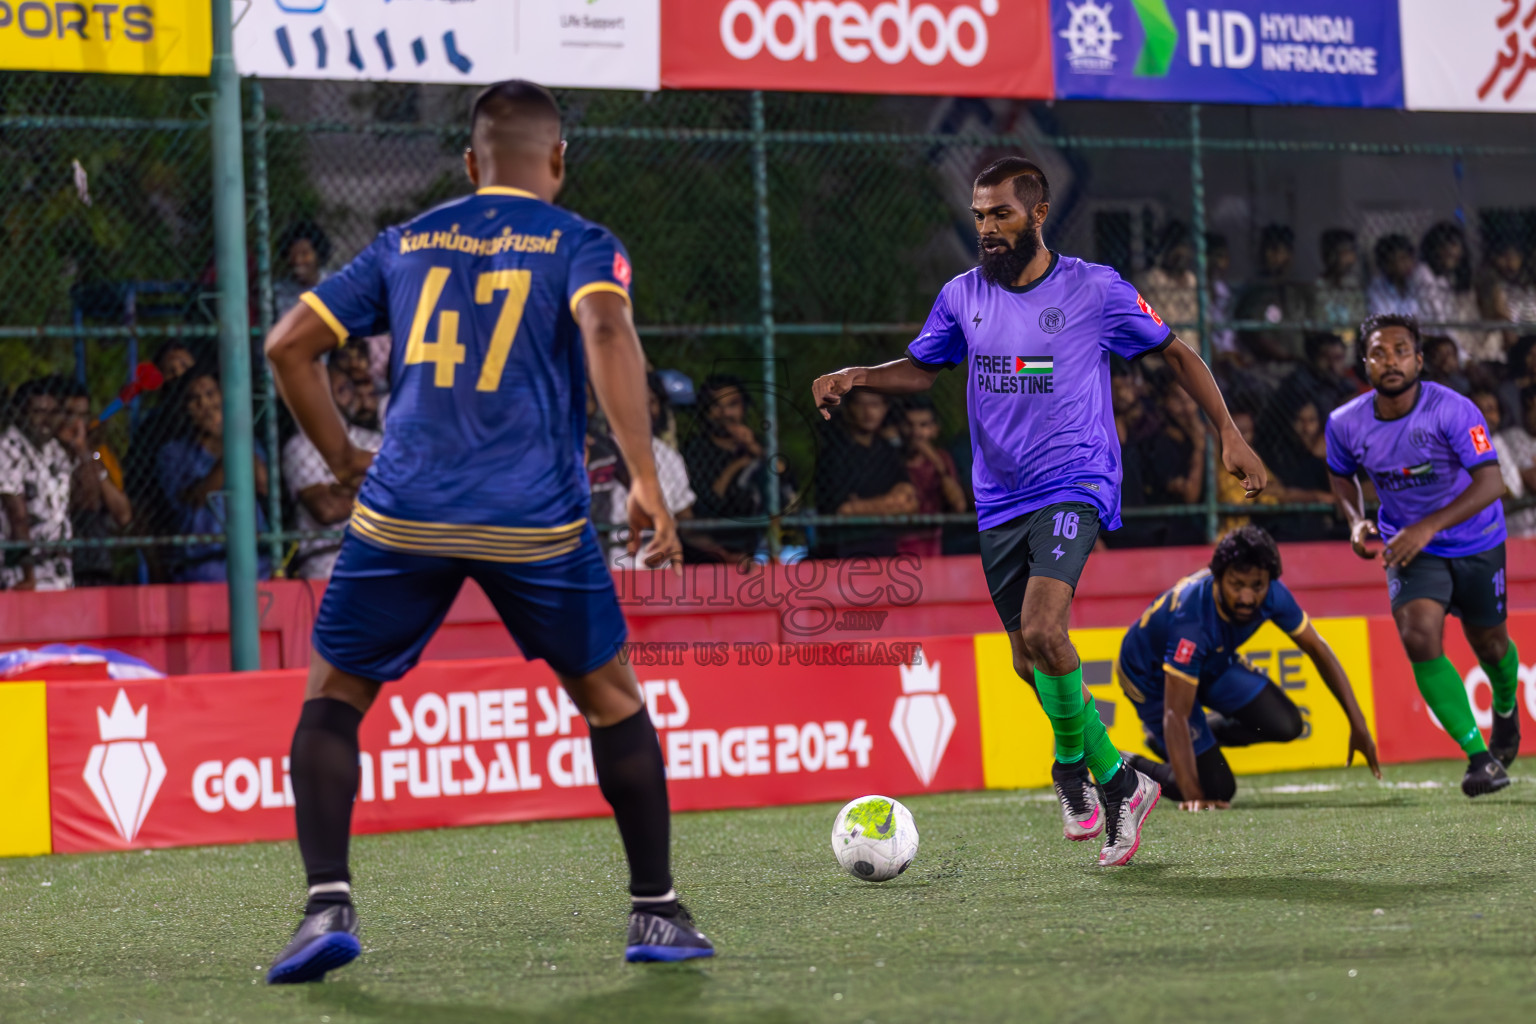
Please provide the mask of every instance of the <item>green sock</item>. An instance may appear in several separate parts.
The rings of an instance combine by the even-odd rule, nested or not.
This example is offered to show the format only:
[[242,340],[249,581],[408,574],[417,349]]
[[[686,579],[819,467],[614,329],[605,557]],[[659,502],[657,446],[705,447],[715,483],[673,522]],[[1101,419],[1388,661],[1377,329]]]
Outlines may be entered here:
[[1084,758],[1082,699],[1083,689],[1081,663],[1070,672],[1059,677],[1048,674],[1036,668],[1035,675],[1037,689],[1041,704],[1051,722],[1055,738],[1055,756],[1060,763],[1069,764],[1080,762]]
[[1468,756],[1487,751],[1486,744],[1477,727],[1462,678],[1449,659],[1443,656],[1430,661],[1412,663],[1413,672],[1419,689],[1429,707],[1450,736]]
[[1080,715],[1084,723],[1083,740],[1090,771],[1101,786],[1115,775],[1121,767],[1120,751],[1110,740],[1097,709],[1096,701],[1091,698],[1085,704]]
[[1515,645],[1511,640],[1504,658],[1495,664],[1479,661],[1491,684],[1493,695],[1492,707],[1495,712],[1501,716],[1507,716],[1515,709],[1518,683],[1519,658]]

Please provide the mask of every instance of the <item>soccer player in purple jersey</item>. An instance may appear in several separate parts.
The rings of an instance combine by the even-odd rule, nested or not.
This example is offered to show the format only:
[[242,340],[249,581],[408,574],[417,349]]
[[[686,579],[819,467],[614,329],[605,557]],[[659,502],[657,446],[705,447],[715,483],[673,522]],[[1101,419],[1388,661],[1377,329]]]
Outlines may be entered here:
[[845,369],[817,378],[812,390],[824,417],[856,386],[894,395],[928,390],[941,370],[970,360],[968,402],[974,457],[973,474],[984,567],[994,604],[1010,638],[1015,670],[1035,688],[1054,729],[1056,761],[1052,772],[1069,840],[1087,840],[1104,833],[1100,865],[1128,864],[1159,791],[1155,781],[1123,765],[1082,679],[1081,662],[1067,632],[1074,589],[1101,527],[1119,528],[1120,450],[1111,408],[1110,353],[1130,359],[1160,351],[1174,375],[1219,429],[1225,468],[1242,480],[1250,498],[1265,487],[1265,470],[1234,425],[1208,368],[1114,270],[1050,251],[1043,246],[1040,229],[1049,212],[1049,182],[1036,164],[1007,156],[984,169],[976,179],[971,206],[979,236],[980,265],[945,284],[921,333],[902,358],[881,365]]
[[[1326,429],[1327,458],[1336,502],[1350,522],[1352,547],[1362,559],[1378,556],[1365,542],[1373,535],[1381,536],[1392,612],[1419,689],[1433,714],[1471,760],[1461,787],[1469,798],[1494,792],[1510,784],[1505,768],[1514,759],[1521,739],[1515,701],[1519,660],[1506,625],[1504,488],[1484,417],[1473,402],[1444,386],[1419,379],[1423,368],[1422,339],[1415,318],[1385,313],[1368,319],[1361,328],[1357,347],[1374,391],[1353,399],[1330,414]],[[1461,676],[1443,652],[1442,641],[1446,611],[1460,616],[1464,635],[1492,683],[1494,714],[1491,743],[1483,742]],[[1380,498],[1379,528],[1364,516],[1359,472],[1369,475]]]

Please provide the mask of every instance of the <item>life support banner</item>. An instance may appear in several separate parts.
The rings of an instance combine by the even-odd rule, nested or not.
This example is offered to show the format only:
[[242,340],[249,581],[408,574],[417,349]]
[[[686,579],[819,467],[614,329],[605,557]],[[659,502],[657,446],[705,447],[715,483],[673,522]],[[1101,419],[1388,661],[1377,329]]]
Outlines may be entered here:
[[[905,794],[983,787],[972,639],[953,637],[864,645],[676,644],[637,650],[635,669],[667,763],[672,807],[681,811],[841,800],[866,792]],[[303,698],[304,671],[138,680],[46,684],[46,790],[27,797],[29,832],[0,845],[8,853],[71,852],[287,839],[295,834],[288,752]],[[423,664],[402,681],[386,686],[362,725],[359,787],[353,830],[362,833],[608,814],[599,791],[588,728],[550,670],[541,663],[496,659]],[[30,718],[29,770],[36,775],[42,684],[14,699]],[[38,806],[50,816],[49,844],[38,842]]]
[[88,0],[0,0],[0,69],[121,73],[125,74],[207,76],[210,72],[212,49],[211,4],[206,0],[145,0],[105,3]]

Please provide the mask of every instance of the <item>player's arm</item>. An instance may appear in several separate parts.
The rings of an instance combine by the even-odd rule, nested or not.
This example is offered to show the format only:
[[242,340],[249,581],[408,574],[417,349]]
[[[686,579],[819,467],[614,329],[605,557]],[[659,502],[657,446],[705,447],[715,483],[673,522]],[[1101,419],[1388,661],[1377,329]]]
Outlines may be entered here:
[[1248,498],[1253,498],[1263,490],[1267,483],[1267,474],[1262,461],[1244,440],[1233,422],[1219,389],[1209,369],[1197,353],[1175,336],[1161,352],[1176,380],[1191,396],[1217,430],[1223,463],[1227,471],[1242,481]]
[[1375,559],[1376,551],[1365,546],[1367,539],[1379,535],[1375,525],[1364,513],[1364,493],[1357,476],[1344,476],[1330,470],[1330,485],[1336,507],[1349,523],[1352,549],[1362,559]]
[[590,292],[575,306],[574,315],[583,337],[587,365],[593,389],[631,476],[629,492],[631,536],[628,546],[631,555],[639,551],[641,530],[653,530],[652,541],[646,546],[643,561],[653,568],[671,560],[681,574],[681,548],[674,519],[666,505],[653,457],[645,358],[633,321],[628,296],[604,288]]
[[1350,725],[1350,735],[1346,766],[1351,765],[1357,752],[1362,755],[1376,778],[1382,778],[1375,744],[1346,674],[1339,660],[1311,622],[1307,621],[1293,637],[1297,645],[1310,659],[1345,713]]
[[910,358],[905,357],[875,366],[846,368],[817,378],[813,383],[813,394],[818,409],[825,419],[830,419],[830,408],[840,404],[843,396],[857,386],[884,394],[909,394],[930,390],[942,366],[921,366]]
[[1470,484],[1452,501],[1443,508],[1404,528],[1386,544],[1383,559],[1387,565],[1406,566],[1442,531],[1468,520],[1499,499],[1505,489],[1497,462],[1490,461],[1473,467],[1470,471],[1472,479]]
[[848,497],[837,509],[838,515],[894,515],[915,514],[918,510],[918,501],[915,489],[910,482],[903,481],[898,483],[889,491],[884,494],[869,498]]
[[1163,735],[1167,753],[1182,799],[1181,808],[1197,811],[1207,805],[1199,780],[1195,754],[1189,728],[1189,720],[1194,708],[1198,688],[1183,676],[1165,668]]
[[306,303],[300,302],[290,309],[272,329],[265,342],[265,349],[279,393],[288,405],[301,429],[314,445],[340,484],[354,488],[360,485],[374,455],[353,445],[347,433],[345,424],[333,398],[323,357],[340,345],[336,330]]

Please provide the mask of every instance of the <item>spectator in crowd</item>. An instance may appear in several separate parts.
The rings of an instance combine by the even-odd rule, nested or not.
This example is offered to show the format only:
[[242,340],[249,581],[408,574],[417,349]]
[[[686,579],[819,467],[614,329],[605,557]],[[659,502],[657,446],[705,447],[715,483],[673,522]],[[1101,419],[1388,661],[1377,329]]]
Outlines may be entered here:
[[290,227],[279,240],[277,253],[284,271],[283,276],[273,281],[273,322],[277,320],[296,304],[303,293],[310,290],[327,276],[324,269],[330,259],[332,248],[327,234],[311,221],[302,221]]
[[1179,384],[1167,382],[1162,393],[1160,430],[1142,443],[1144,480],[1150,504],[1191,504],[1199,502],[1204,495],[1205,444],[1206,430],[1198,407]]
[[366,345],[356,343],[360,339],[353,339],[350,343],[336,349],[330,354],[329,364],[347,375],[353,383],[374,382],[369,349]]
[[[1480,319],[1525,324],[1525,333],[1536,331],[1536,286],[1520,245],[1511,239],[1506,238],[1491,244],[1476,282]],[[1522,330],[1510,329],[1498,332],[1488,343],[1490,348],[1495,345],[1506,352],[1516,344]]]
[[1497,392],[1502,413],[1513,428],[1523,420],[1521,392],[1524,388],[1536,385],[1536,333],[1521,335],[1509,352],[1505,369],[1504,379],[1499,382]]
[[1463,370],[1456,343],[1452,338],[1444,335],[1429,335],[1422,338],[1423,378],[1444,385],[1463,395],[1470,395],[1473,388],[1468,376]]
[[1292,417],[1297,409],[1309,402],[1317,406],[1325,418],[1336,408],[1362,390],[1360,382],[1351,374],[1349,349],[1337,334],[1321,332],[1308,332],[1304,344],[1305,361],[1281,382],[1266,405],[1261,433],[1272,433]]
[[[1208,233],[1206,237],[1207,259],[1207,307],[1209,320],[1215,325],[1224,325],[1232,319],[1233,294],[1227,279],[1230,269],[1230,251],[1225,235]],[[1207,327],[1211,340],[1212,359],[1218,365],[1232,362],[1239,357],[1235,332],[1228,327]]]
[[152,361],[162,375],[165,384],[169,385],[195,366],[194,355],[186,344],[176,339],[172,339],[163,343],[157,348]]
[[[1272,468],[1267,466],[1269,484],[1251,503],[1258,505],[1270,505],[1321,502],[1332,503],[1332,493],[1291,487]],[[1241,481],[1227,473],[1217,473],[1218,501],[1223,504],[1242,504],[1248,501]],[[1255,416],[1249,410],[1233,410],[1233,421],[1246,442],[1257,451],[1258,445]],[[1252,522],[1251,517],[1244,515],[1224,517],[1219,531],[1224,534]],[[1264,518],[1264,526],[1273,529],[1276,525],[1276,516]]]
[[1369,315],[1392,313],[1417,317],[1421,315],[1420,289],[1421,269],[1416,261],[1412,241],[1402,234],[1389,234],[1379,239],[1373,249],[1377,273],[1367,292],[1367,310]]
[[[168,525],[180,534],[223,534],[228,521],[223,458],[223,404],[218,377],[210,367],[196,367],[185,374],[180,392],[185,403],[185,429],[160,449],[157,458],[157,478],[171,521]],[[188,545],[172,575],[177,582],[221,582],[227,579],[226,547],[222,542]],[[266,496],[268,483],[266,455],[259,441],[253,441],[253,469],[258,500]],[[255,508],[258,532],[269,529],[261,499]],[[262,578],[270,576],[270,563],[264,554],[259,556],[259,572]]]
[[[1491,432],[1497,429],[1495,448],[1498,454],[1500,470],[1507,492],[1504,499],[1506,506],[1517,505],[1536,493],[1536,384],[1522,388],[1519,396],[1520,420],[1501,430],[1495,425],[1502,417],[1497,402],[1487,403],[1479,402]],[[1506,525],[1510,535],[1524,537],[1536,536],[1536,508],[1516,508],[1506,513]]]
[[[754,406],[740,378],[722,373],[706,378],[698,390],[699,417],[694,435],[684,444],[683,453],[691,485],[696,495],[692,516],[702,519],[732,519],[747,524],[766,518],[769,474],[765,446],[748,422]],[[714,530],[709,533],[713,551],[701,550],[702,559],[735,561],[754,558],[763,534],[760,528],[745,524],[741,529]],[[691,531],[690,544],[699,545],[703,531]]]
[[[649,412],[652,429],[651,448],[665,504],[679,524],[691,518],[696,495],[690,485],[685,461],[676,448],[664,439],[671,419],[666,388],[661,378],[654,370],[647,374]],[[627,473],[619,473],[610,510],[616,530],[610,534],[609,559],[613,566],[631,568],[643,567],[625,549],[630,536],[627,524],[628,481]],[[689,547],[696,552],[706,548],[713,556],[710,561],[727,561],[730,553],[714,544],[708,534],[701,531],[694,531],[685,541],[684,562],[699,560],[689,557]]]
[[1178,336],[1198,351],[1199,345],[1198,321],[1199,307],[1197,278],[1193,269],[1194,249],[1186,227],[1179,221],[1170,221],[1164,229],[1158,243],[1158,262],[1138,279],[1136,288],[1169,325],[1177,325]]
[[[917,494],[909,478],[901,451],[878,437],[890,409],[886,396],[857,388],[844,399],[839,414],[827,425],[818,456],[815,483],[820,512],[842,516],[886,516],[915,514],[918,508]],[[896,553],[893,530],[879,527],[834,527],[821,530],[820,544],[825,554],[841,557],[856,555],[876,556]]]
[[[1298,407],[1286,425],[1286,433],[1269,447],[1267,462],[1279,480],[1283,481],[1287,500],[1294,502],[1332,503],[1331,484],[1326,458],[1325,414],[1311,401]],[[1332,515],[1289,515],[1275,523],[1277,535],[1291,541],[1327,539],[1338,531]]]
[[[903,451],[908,477],[916,493],[917,512],[921,514],[964,513],[969,507],[967,496],[958,476],[958,470],[952,455],[938,446],[941,428],[936,408],[928,394],[917,394],[908,397],[897,414],[903,442]],[[931,527],[905,534],[898,540],[898,552],[924,557],[936,556],[942,553],[942,527]]]
[[[82,469],[89,454],[83,437],[70,439],[79,443],[73,450],[58,439],[65,421],[61,401],[62,381],[46,376],[29,381],[16,389],[13,401],[13,424],[0,437],[0,506],[4,512],[9,538],[18,541],[69,541],[72,537],[71,508],[101,501],[98,476]],[[64,590],[74,586],[71,551],[40,546],[29,550],[9,551],[0,578],[6,588],[18,590]]]
[[1323,271],[1313,284],[1314,319],[1331,323],[1338,329],[1339,336],[1347,342],[1353,342],[1357,327],[1367,315],[1364,289],[1360,279],[1356,235],[1347,229],[1333,228],[1322,232],[1320,243]]
[[1311,299],[1308,286],[1292,279],[1291,274],[1294,251],[1294,234],[1288,226],[1270,224],[1261,231],[1259,250],[1259,270],[1254,280],[1243,292],[1236,305],[1235,319],[1260,322],[1271,326],[1242,332],[1239,341],[1260,363],[1260,369],[1273,375],[1283,372],[1285,365],[1302,357],[1301,337],[1296,330],[1283,330],[1280,325],[1305,321],[1310,315]]
[[[1476,321],[1480,317],[1473,291],[1470,261],[1463,231],[1458,225],[1447,221],[1435,224],[1424,236],[1421,245],[1420,319],[1427,325]],[[1464,359],[1469,361],[1504,362],[1504,350],[1501,342],[1489,346],[1487,333],[1465,328],[1441,328],[1439,332],[1451,336]]]
[[[64,384],[64,415],[58,436],[60,441],[80,462],[80,475],[95,473],[98,482],[94,494],[86,488],[76,488],[71,517],[72,533],[76,539],[101,539],[117,535],[133,518],[133,508],[125,492],[122,466],[114,451],[100,436],[100,427],[94,435],[90,431],[91,418],[90,400],[87,388],[76,380]],[[74,586],[100,586],[115,582],[113,552],[105,547],[76,548],[73,557]]]
[[[341,528],[351,516],[358,490],[340,484],[313,443],[301,432],[296,432],[284,446],[282,454],[283,481],[295,506],[295,522],[298,529],[305,532]],[[333,364],[328,369],[333,399],[347,424],[347,433],[353,444],[364,450],[378,452],[384,435],[378,430],[377,398],[370,382],[358,388],[341,368]],[[341,546],[340,538],[326,540],[316,539],[300,541],[289,575],[306,579],[329,579]]]

